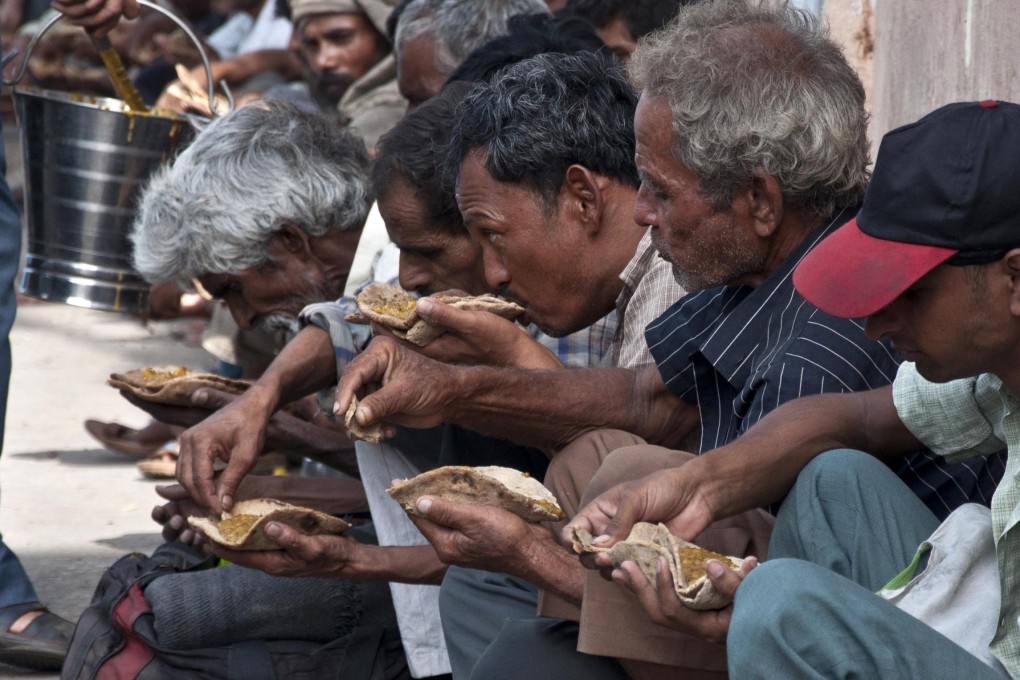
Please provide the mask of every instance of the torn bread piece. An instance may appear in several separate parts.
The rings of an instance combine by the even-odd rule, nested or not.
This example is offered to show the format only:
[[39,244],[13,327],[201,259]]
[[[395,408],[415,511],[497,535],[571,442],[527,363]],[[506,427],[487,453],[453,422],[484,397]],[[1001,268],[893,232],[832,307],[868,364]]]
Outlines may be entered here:
[[[357,296],[358,307],[363,317],[390,328],[396,336],[419,346],[425,346],[444,333],[443,329],[430,325],[418,317],[416,309],[417,301],[413,295],[394,285],[378,283],[366,286]],[[457,308],[469,311],[484,311],[498,315],[509,320],[516,319],[524,311],[520,305],[490,294],[474,296],[439,293],[430,297]],[[345,318],[354,323],[362,323],[360,316],[351,314]]]
[[640,522],[635,524],[627,538],[608,548],[592,544],[593,537],[585,530],[576,526],[572,527],[572,545],[577,554],[607,552],[615,567],[628,560],[635,562],[652,585],[656,584],[656,562],[660,556],[665,556],[671,572],[678,598],[691,609],[700,610],[718,609],[728,605],[731,600],[718,592],[705,573],[705,563],[714,558],[736,571],[742,566],[743,559],[724,555],[698,546],[673,535],[665,525]]
[[444,466],[398,483],[386,490],[410,514],[419,514],[416,505],[417,498],[424,495],[433,495],[449,501],[470,505],[485,505],[507,510],[530,522],[555,521],[562,520],[565,516],[553,494],[537,480],[518,470],[499,466]]
[[363,426],[358,423],[355,417],[355,412],[360,402],[356,395],[354,396],[344,418],[344,422],[350,434],[357,438],[368,442],[377,443],[383,440],[382,427],[380,422],[369,426]]
[[265,535],[264,530],[267,523],[278,522],[291,527],[304,534],[311,535],[340,535],[352,526],[342,519],[311,509],[293,505],[273,499],[251,499],[237,502],[230,512],[224,512],[221,520],[196,516],[187,517],[189,525],[199,530],[213,542],[234,550],[275,550],[281,547]]
[[107,381],[110,386],[120,390],[124,390],[145,401],[181,406],[192,406],[191,395],[199,388],[210,388],[234,394],[240,394],[247,390],[251,383],[245,381],[226,378],[212,373],[196,372],[182,366],[158,366],[141,368],[123,373],[112,373]]

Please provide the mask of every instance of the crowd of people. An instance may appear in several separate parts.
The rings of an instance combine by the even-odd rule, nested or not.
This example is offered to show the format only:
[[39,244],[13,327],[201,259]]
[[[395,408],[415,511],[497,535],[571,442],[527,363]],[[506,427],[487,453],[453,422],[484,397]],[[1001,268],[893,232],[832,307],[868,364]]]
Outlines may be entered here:
[[[186,646],[246,642],[282,628],[295,639],[362,644],[369,626],[389,631],[384,657],[352,654],[322,677],[451,678],[1020,678],[1020,591],[1017,468],[1020,323],[1020,175],[1012,155],[1020,146],[1020,105],[994,100],[950,104],[886,135],[872,164],[863,86],[839,47],[810,12],[742,0],[290,0],[256,0],[227,8],[207,37],[216,57],[210,76],[233,86],[238,107],[208,121],[188,148],[150,178],[140,196],[133,236],[135,268],[150,282],[201,291],[243,332],[275,331],[271,358],[240,397],[201,388],[188,408],[135,401],[161,423],[181,428],[176,478],[152,513],[165,538],[213,552],[231,564],[151,582],[149,597],[161,641]],[[530,523],[505,510],[421,496],[411,517],[385,493],[391,482],[448,464],[514,467],[545,483],[567,515],[560,523]],[[583,529],[603,548],[625,539],[637,522],[662,523],[675,535],[718,553],[746,558],[737,571],[708,560],[707,575],[728,605],[699,612],[681,603],[664,559],[652,583],[632,560],[613,565],[606,553],[578,558],[570,536]],[[280,498],[336,514],[365,513],[371,520],[340,536],[310,536],[276,522],[265,529],[280,550],[234,551],[209,542],[185,521],[257,497]],[[8,598],[7,552],[0,552],[0,661],[36,667],[59,666],[72,626],[42,608],[31,589]],[[422,348],[380,326],[349,322],[356,292],[370,282],[394,282],[418,296],[417,314],[445,332]],[[140,15],[134,0],[53,0],[74,23],[101,35]],[[268,449],[313,456],[345,476],[250,475]],[[505,296],[525,309],[519,321],[454,307],[428,295],[448,290]],[[175,72],[169,62],[140,68],[137,83],[154,105],[166,107]],[[356,401],[357,425],[382,425],[382,442],[357,441],[341,418]],[[271,602],[286,627],[253,620],[249,604]],[[198,625],[184,602],[206,592]],[[205,87],[206,74],[194,69],[183,76]],[[978,552],[960,537],[981,537]]]

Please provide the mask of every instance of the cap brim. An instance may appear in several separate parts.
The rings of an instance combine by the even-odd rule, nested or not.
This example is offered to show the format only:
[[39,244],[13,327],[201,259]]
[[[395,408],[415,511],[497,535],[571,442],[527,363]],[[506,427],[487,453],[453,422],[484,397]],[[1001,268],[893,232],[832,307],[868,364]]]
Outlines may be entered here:
[[798,265],[793,278],[795,287],[802,296],[821,310],[835,317],[852,318],[868,316],[888,305],[915,282],[958,251],[950,248],[913,244],[881,239],[866,234],[859,229],[855,218],[824,239]]

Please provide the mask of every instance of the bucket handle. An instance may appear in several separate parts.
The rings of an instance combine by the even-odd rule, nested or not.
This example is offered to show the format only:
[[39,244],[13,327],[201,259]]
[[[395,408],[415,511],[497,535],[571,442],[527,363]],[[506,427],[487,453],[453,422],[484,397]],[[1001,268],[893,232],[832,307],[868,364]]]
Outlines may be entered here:
[[[208,90],[209,109],[214,118],[218,115],[214,103],[215,92],[211,68],[207,55],[200,41],[191,28],[172,12],[149,0],[137,0],[140,5],[156,10],[171,19],[192,41],[198,49],[206,74]],[[51,27],[66,15],[56,13],[33,37],[26,50],[26,55],[13,79],[9,81],[0,76],[0,83],[13,87],[22,79],[26,71],[30,55],[38,42]],[[228,112],[234,110],[234,99],[225,81],[220,80],[220,84],[226,95],[229,106]],[[15,49],[5,55],[0,60],[0,69],[4,68],[19,52]]]

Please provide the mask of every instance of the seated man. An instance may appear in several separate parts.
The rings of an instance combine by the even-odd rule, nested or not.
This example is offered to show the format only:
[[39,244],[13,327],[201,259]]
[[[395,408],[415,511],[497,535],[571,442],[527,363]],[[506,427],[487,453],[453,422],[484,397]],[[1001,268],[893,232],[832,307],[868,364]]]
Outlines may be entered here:
[[[573,88],[574,97],[591,99],[590,115],[592,123],[582,135],[573,135],[569,149],[547,134],[549,147],[535,148],[534,155],[550,162],[563,177],[573,176],[580,186],[526,192],[528,217],[520,227],[537,244],[554,229],[559,229],[558,242],[565,251],[585,256],[563,258],[560,279],[599,277],[600,295],[595,303],[586,294],[561,300],[556,286],[546,286],[547,268],[524,268],[518,284],[536,292],[549,312],[534,320],[559,335],[578,330],[612,310],[618,293],[640,289],[633,308],[634,318],[653,317],[681,294],[664,263],[653,257],[645,242],[639,264],[624,284],[619,277],[644,235],[631,219],[629,205],[636,189],[633,155],[632,113],[635,99],[620,68],[592,52],[575,59],[560,55],[538,58],[545,78],[568,71],[581,87]],[[453,85],[441,95],[415,111],[383,141],[375,175],[387,184],[380,187],[380,207],[393,240],[402,246],[401,279],[404,285],[433,290],[445,282],[434,273],[442,260],[462,270],[461,281],[468,270],[463,256],[447,258],[451,245],[479,257],[483,250],[477,239],[469,240],[453,199],[452,187],[445,189],[446,203],[436,199],[443,196],[442,186],[432,189],[445,174],[435,172],[434,153],[445,150],[441,143],[453,128],[452,108],[446,118],[432,123],[432,110],[460,85]],[[444,325],[455,330],[434,343],[457,342],[475,337],[489,340],[479,347],[506,345],[508,340],[524,335],[503,319],[445,308]],[[537,106],[516,114],[531,119],[541,111],[543,124],[567,131],[561,109],[549,111]],[[432,214],[455,216],[460,229],[421,229],[421,216]],[[562,191],[575,191],[581,203],[564,201],[564,208],[551,215],[545,212],[546,201]],[[320,355],[328,362],[343,358],[331,345],[310,347],[300,355],[306,360]],[[215,449],[213,444],[230,438],[209,439],[200,427],[190,434],[209,448],[195,451],[196,457]],[[427,163],[406,151],[424,143],[431,145],[432,163]],[[504,358],[490,352],[485,360],[503,364],[521,361],[521,352],[515,350]],[[401,141],[398,160],[391,159],[391,142]],[[280,357],[280,367],[285,368],[290,347]],[[242,460],[240,448],[232,450],[231,460]],[[633,352],[633,356],[648,361],[646,350]],[[629,331],[637,329],[636,344],[640,346],[640,320]],[[321,330],[311,327],[301,333],[312,337]],[[486,622],[501,624],[502,618],[484,617]],[[255,417],[238,419],[250,427]],[[463,455],[480,455],[473,448]],[[627,354],[631,355],[631,342],[627,342]],[[331,332],[340,327],[329,323]],[[235,408],[245,408],[244,399]],[[491,290],[492,279],[483,289]]]
[[[644,441],[677,447],[700,422],[702,452],[732,440],[781,403],[807,393],[862,390],[889,383],[899,359],[885,344],[867,339],[860,322],[830,317],[796,295],[789,278],[794,265],[825,235],[852,217],[867,185],[867,125],[862,86],[839,49],[816,24],[792,9],[751,8],[738,3],[706,3],[684,7],[677,22],[646,38],[633,57],[632,71],[643,88],[635,119],[637,165],[642,181],[634,210],[637,222],[650,225],[651,240],[684,286],[694,291],[648,327],[646,339],[658,366],[549,372],[440,365],[378,340],[344,372],[336,407],[345,410],[355,392],[363,396],[356,417],[362,426],[378,420],[425,425],[450,420],[479,431],[558,450],[584,433],[606,427],[631,433],[594,434],[572,445],[554,460],[547,483],[584,492],[592,472],[611,449]],[[521,572],[542,585],[556,584],[565,598],[582,603],[579,650],[627,659],[627,671],[636,675],[647,664],[724,673],[725,651],[651,632],[643,614],[596,576],[566,576],[564,560],[548,558],[549,573]],[[925,451],[899,463],[899,473],[932,508],[943,514],[966,500],[989,498],[1002,460],[950,465]],[[499,168],[500,147],[461,148],[458,195],[469,229],[485,239],[488,257],[509,262],[520,248],[514,236],[520,208],[493,207],[475,180],[478,165]],[[617,475],[645,474],[659,466],[677,464],[672,451],[647,449],[616,469]],[[436,522],[454,530],[432,536],[453,543],[467,522],[465,513],[434,502]],[[722,120],[710,113],[723,110],[731,113]]]
[[[707,570],[716,587],[736,600],[721,611],[695,612],[679,604],[667,569],[652,587],[631,562],[614,571],[612,577],[633,590],[653,621],[711,639],[729,639],[729,673],[739,678],[1020,678],[1020,596],[1016,565],[1019,537],[1016,450],[1020,437],[1016,414],[1020,337],[1020,251],[1015,219],[1020,210],[1016,154],[1020,146],[1020,106],[999,101],[951,104],[886,135],[880,148],[872,182],[857,218],[829,236],[798,267],[793,280],[803,296],[836,317],[866,317],[869,336],[888,338],[908,355],[892,386],[856,394],[806,397],[780,407],[735,442],[681,466],[605,492],[573,520],[610,544],[626,535],[635,521],[665,522],[676,535],[689,538],[714,519],[784,497],[766,564],[737,573],[711,561]],[[991,509],[954,513],[939,530],[939,521],[880,460],[896,460],[922,444],[953,458],[987,455],[1006,445],[1010,453],[1005,477],[996,490]],[[944,609],[914,615],[941,593],[950,598],[963,582],[926,580],[931,570],[973,536],[981,536],[986,550],[965,552],[968,579],[982,570],[991,577]],[[930,539],[935,545],[908,607],[906,596],[897,605],[873,594],[921,556],[917,546]],[[963,529],[954,539],[942,534],[953,524]]]
[[[345,284],[356,244],[369,207],[368,162],[363,143],[342,129],[341,121],[303,112],[284,102],[267,102],[258,106],[246,107],[211,123],[173,164],[153,175],[141,199],[133,236],[135,266],[148,280],[179,280],[190,286],[196,283],[215,298],[223,300],[240,328],[296,326],[298,313],[309,303],[338,296]],[[341,434],[285,414],[277,415],[267,443],[281,445],[295,453],[327,458],[336,466],[357,474],[349,440]],[[161,420],[191,425],[196,415],[137,402]]]
[[407,104],[396,85],[396,66],[389,42],[385,35],[385,23],[394,3],[390,0],[292,0],[291,5],[292,18],[297,36],[299,56],[311,74],[310,93],[320,107],[331,109],[336,108],[351,119],[350,128],[363,139],[370,149],[375,147],[380,136],[393,127],[403,114]]
[[[481,251],[461,222],[451,188],[444,184],[442,174],[434,172],[444,137],[450,135],[456,105],[468,86],[460,85],[407,118],[382,141],[375,171],[381,210],[392,238],[407,251],[401,262],[401,277],[409,287],[428,290],[463,289],[473,293],[489,292],[481,267]],[[368,545],[346,538],[335,538],[320,545],[328,553],[328,573],[358,580],[399,581],[409,585],[437,582],[445,569],[430,547],[386,540],[394,532],[374,505],[373,516],[383,547]],[[308,306],[303,315],[314,324],[302,331],[284,350],[259,385],[263,385],[281,371],[312,366],[305,375],[327,386],[336,379],[337,367],[362,346],[344,322],[342,305],[331,303]],[[437,614],[434,632],[420,629],[426,621],[415,619],[404,641],[415,676],[442,672],[442,664],[447,664]],[[259,386],[208,420],[208,426],[193,429],[183,443],[235,424],[257,443],[259,413],[244,410],[258,404]],[[531,365],[560,366],[557,355],[533,341],[528,334],[500,318],[502,345],[513,346],[512,338],[525,338],[534,349],[528,355]],[[433,344],[465,357],[473,353],[499,362],[498,348],[485,344],[471,350],[472,333],[466,329],[459,339],[444,336]],[[379,495],[406,522],[405,514],[382,492],[393,476],[388,456],[379,469],[358,467],[371,494]],[[301,264],[276,261],[272,271],[262,272],[262,293],[273,291],[273,281],[288,282],[280,273],[301,270]],[[233,561],[281,573],[280,553],[264,555],[242,555]],[[189,181],[177,176],[150,199],[157,206],[166,195],[169,209],[176,203],[174,188]],[[308,162],[301,170],[291,169],[294,180],[317,185],[316,163]],[[184,527],[175,507],[158,513],[162,521]],[[167,265],[198,259],[198,255],[163,253]],[[269,194],[276,211],[286,210],[285,199]],[[189,502],[186,494],[173,493],[171,500],[176,504]],[[186,249],[191,240],[175,242],[169,250]],[[232,139],[246,146],[258,134]],[[307,353],[308,341],[325,340],[320,354],[316,343]],[[314,390],[315,386],[294,389],[295,396]],[[258,192],[261,183],[253,180],[245,185]],[[243,457],[234,454],[232,466],[236,467]],[[229,273],[233,269],[220,262],[220,267]],[[238,488],[237,493],[249,494],[248,489]],[[356,326],[354,332],[362,332],[366,327]],[[220,161],[212,154],[214,168]],[[420,592],[414,600],[426,599]],[[365,460],[359,450],[359,464]]]

